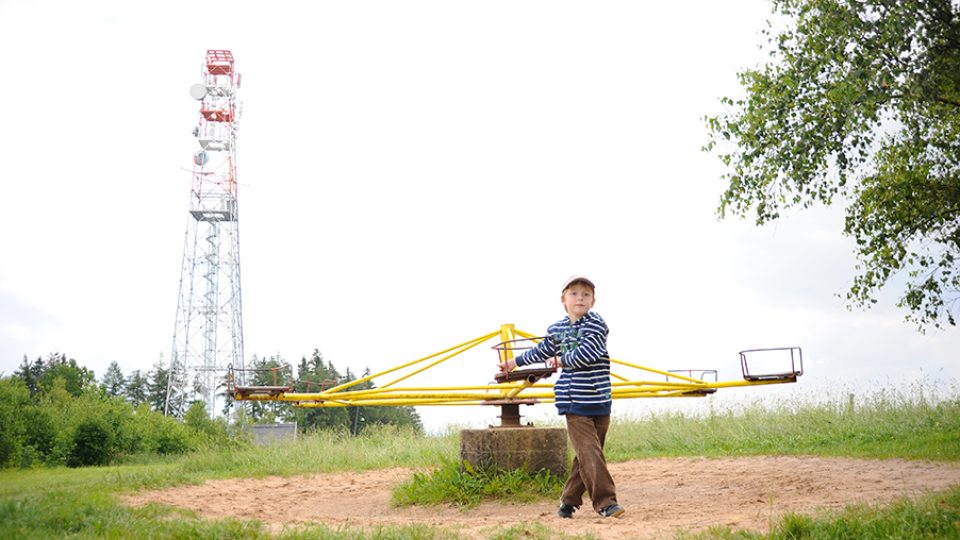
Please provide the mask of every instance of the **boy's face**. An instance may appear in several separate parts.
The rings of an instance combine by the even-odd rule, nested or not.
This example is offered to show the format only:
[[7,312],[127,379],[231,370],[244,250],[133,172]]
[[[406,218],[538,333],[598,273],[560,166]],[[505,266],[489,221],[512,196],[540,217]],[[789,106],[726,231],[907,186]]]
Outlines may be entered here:
[[592,288],[582,283],[574,283],[563,292],[561,300],[567,313],[572,321],[576,321],[590,311],[594,305],[595,301],[594,292]]

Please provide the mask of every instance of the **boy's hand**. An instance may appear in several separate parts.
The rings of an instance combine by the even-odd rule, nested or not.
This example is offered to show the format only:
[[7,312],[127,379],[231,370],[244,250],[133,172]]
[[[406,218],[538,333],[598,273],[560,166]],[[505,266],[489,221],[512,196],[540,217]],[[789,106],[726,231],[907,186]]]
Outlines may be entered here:
[[500,371],[505,372],[509,372],[516,368],[516,363],[515,359],[509,359],[499,364]]
[[545,361],[545,367],[555,369],[561,367],[560,360],[557,356],[549,358]]

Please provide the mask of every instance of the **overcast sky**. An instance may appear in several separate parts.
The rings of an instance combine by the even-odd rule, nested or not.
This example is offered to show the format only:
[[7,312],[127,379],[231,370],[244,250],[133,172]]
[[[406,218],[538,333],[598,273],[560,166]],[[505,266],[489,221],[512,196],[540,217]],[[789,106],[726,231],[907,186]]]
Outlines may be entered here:
[[[293,364],[316,348],[339,368],[382,370],[492,331],[506,322],[538,335],[563,314],[558,290],[568,274],[587,273],[598,283],[596,311],[608,321],[612,356],[663,369],[715,368],[723,379],[739,378],[739,349],[801,345],[808,372],[797,386],[727,391],[755,399],[924,381],[956,388],[959,331],[917,333],[894,305],[898,290],[886,291],[873,311],[847,311],[841,297],[854,275],[853,243],[843,235],[839,208],[790,213],[770,227],[715,217],[723,170],[716,156],[700,151],[707,138],[702,116],[720,112],[719,97],[740,95],[735,73],[764,61],[760,31],[769,15],[768,2],[349,1],[339,2],[168,2],[0,0],[0,354],[0,372],[10,375],[22,361],[61,351],[101,375],[115,359],[126,374],[170,357],[186,224],[198,102],[190,97],[207,49],[230,49],[242,78],[238,164],[245,357],[279,355]],[[488,383],[495,371],[496,355],[486,347],[474,358],[421,382],[433,385]],[[496,422],[494,410],[453,408],[420,410],[432,430],[447,423]],[[644,411],[649,402],[616,403],[618,411]],[[552,415],[552,406],[537,406],[538,414]]]

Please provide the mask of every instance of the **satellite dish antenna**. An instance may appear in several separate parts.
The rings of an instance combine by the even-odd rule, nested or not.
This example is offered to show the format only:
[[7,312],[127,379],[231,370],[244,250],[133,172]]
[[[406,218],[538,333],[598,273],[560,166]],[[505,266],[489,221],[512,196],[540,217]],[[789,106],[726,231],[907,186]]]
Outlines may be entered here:
[[194,161],[197,166],[204,166],[208,160],[208,156],[206,152],[202,151],[198,151],[194,156]]
[[191,96],[192,97],[197,100],[202,100],[208,94],[207,88],[205,85],[197,83],[191,86],[189,91]]

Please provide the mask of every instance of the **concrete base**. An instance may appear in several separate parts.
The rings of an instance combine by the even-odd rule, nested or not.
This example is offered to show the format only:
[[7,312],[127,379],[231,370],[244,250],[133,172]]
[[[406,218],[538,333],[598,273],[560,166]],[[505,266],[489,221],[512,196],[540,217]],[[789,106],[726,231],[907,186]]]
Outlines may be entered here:
[[519,427],[500,427],[474,430],[461,430],[461,460],[468,462],[475,468],[495,468],[501,470],[524,469],[533,473],[546,470],[563,478],[567,475],[567,442],[566,429],[560,428]]

